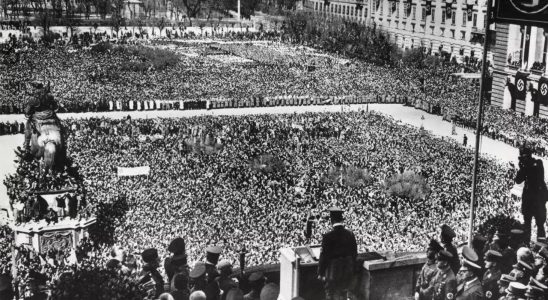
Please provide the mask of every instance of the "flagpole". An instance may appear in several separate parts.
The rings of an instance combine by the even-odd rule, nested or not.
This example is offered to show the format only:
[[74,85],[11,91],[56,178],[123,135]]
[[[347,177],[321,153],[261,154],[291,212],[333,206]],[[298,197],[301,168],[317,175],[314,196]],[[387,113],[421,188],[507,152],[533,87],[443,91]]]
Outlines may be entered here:
[[487,49],[489,41],[489,29],[491,22],[491,10],[492,0],[487,0],[486,22],[484,43],[483,47],[481,76],[480,81],[479,102],[477,114],[477,118],[476,131],[474,159],[473,168],[472,187],[470,203],[469,237],[468,244],[472,248],[472,243],[474,231],[475,207],[476,193],[478,178],[479,152],[481,135],[483,112],[483,97],[485,85],[483,84],[487,69]]

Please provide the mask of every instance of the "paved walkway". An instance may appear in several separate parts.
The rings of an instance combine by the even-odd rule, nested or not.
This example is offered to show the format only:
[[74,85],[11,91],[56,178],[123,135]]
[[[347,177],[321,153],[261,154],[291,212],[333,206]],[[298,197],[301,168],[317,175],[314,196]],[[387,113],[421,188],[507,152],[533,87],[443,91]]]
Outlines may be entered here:
[[[144,111],[96,113],[68,113],[59,115],[60,119],[71,118],[86,118],[102,116],[110,118],[123,118],[129,115],[133,118],[178,117],[186,117],[206,115],[234,115],[294,113],[315,112],[354,111],[367,108],[371,110],[380,112],[399,120],[403,123],[418,127],[422,126],[426,130],[435,135],[444,138],[450,138],[462,143],[464,134],[468,135],[468,147],[473,149],[475,141],[475,135],[471,130],[456,128],[456,135],[451,135],[451,123],[442,120],[441,116],[432,115],[423,111],[397,104],[368,104],[370,105],[320,106],[301,106],[246,108],[206,110],[174,111]],[[15,165],[13,161],[15,158],[14,149],[23,143],[24,139],[21,135],[0,136],[0,178],[2,182],[6,175],[15,172]],[[499,141],[496,141],[486,137],[482,137],[480,147],[481,153],[497,159],[502,163],[513,163],[517,166],[518,149]],[[0,223],[2,216],[1,209],[8,207],[9,203],[3,182],[0,186]],[[0,115],[0,121],[24,121],[23,115]],[[548,166],[548,161],[544,159],[544,164]],[[548,168],[544,169],[548,172]]]

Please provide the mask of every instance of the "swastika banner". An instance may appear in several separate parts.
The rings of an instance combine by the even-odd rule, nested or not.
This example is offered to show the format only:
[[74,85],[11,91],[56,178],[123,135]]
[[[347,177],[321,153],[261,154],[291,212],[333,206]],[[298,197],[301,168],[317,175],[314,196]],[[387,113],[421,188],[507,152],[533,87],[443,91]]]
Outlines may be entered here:
[[527,78],[529,75],[528,73],[518,72],[515,76],[516,96],[516,98],[521,100],[525,100],[526,96],[527,88]]
[[548,78],[546,77],[541,77],[539,81],[538,91],[539,93],[539,102],[545,105],[548,105]]

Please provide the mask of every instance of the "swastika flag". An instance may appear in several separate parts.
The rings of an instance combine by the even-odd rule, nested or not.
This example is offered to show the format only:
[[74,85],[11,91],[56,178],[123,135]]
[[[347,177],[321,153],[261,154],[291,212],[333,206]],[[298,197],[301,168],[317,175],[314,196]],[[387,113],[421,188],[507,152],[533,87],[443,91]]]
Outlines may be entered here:
[[526,96],[527,88],[527,78],[529,75],[528,73],[518,72],[515,76],[516,96],[517,99],[525,100]]
[[546,77],[541,77],[539,81],[539,90],[538,88],[539,96],[539,102],[545,105],[548,105],[548,78]]

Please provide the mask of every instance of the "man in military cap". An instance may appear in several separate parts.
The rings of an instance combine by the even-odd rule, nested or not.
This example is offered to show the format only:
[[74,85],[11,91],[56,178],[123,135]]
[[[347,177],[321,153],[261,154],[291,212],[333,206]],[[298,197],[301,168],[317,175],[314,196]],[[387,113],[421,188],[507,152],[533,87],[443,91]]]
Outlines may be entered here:
[[196,263],[196,264],[189,274],[190,280],[191,293],[195,292],[196,291],[202,291],[205,293],[206,287],[207,289],[207,277],[205,264],[200,262],[201,263]]
[[207,279],[207,287],[205,291],[208,300],[216,300],[220,298],[220,289],[217,281],[216,280],[220,275],[217,269],[217,265],[222,249],[217,246],[211,246],[206,249],[206,259],[205,264]]
[[524,284],[517,282],[511,282],[506,290],[506,296],[505,296],[499,299],[508,300],[524,300],[525,298],[526,287]]
[[515,277],[517,282],[519,282],[523,284],[527,284],[531,276],[531,275],[533,268],[530,264],[527,263],[522,260],[518,260],[518,262],[513,266],[513,270],[510,273],[511,276]]
[[[472,262],[477,265],[478,265],[479,258],[475,251],[470,247],[466,245],[461,248],[459,253],[461,254],[461,260],[469,260],[467,261]],[[457,283],[457,287],[458,287],[463,284],[464,284],[467,274],[466,273],[471,270],[467,268],[462,268],[462,265],[461,267],[457,273],[456,276]],[[473,270],[477,272],[476,275],[480,274],[481,269],[481,265],[479,268],[474,268]]]
[[[428,290],[428,288],[437,271],[436,262],[436,256],[439,251],[443,250],[443,247],[435,240],[431,238],[429,245],[427,249],[427,262],[423,266],[417,280],[415,291],[415,300],[430,300],[432,297],[432,289]],[[427,290],[430,293],[426,293]]]
[[455,232],[448,225],[444,224],[441,227],[440,239],[444,249],[453,255],[450,262],[450,266],[454,274],[456,274],[460,268],[460,263],[457,250],[455,246],[451,243],[456,236]]
[[261,272],[254,272],[249,276],[248,281],[251,290],[248,294],[244,295],[244,300],[260,300],[260,293],[265,283],[265,278],[263,273]]
[[157,269],[159,267],[160,261],[157,250],[154,248],[148,248],[142,252],[141,256],[144,263],[139,283],[143,285],[154,297],[158,298],[164,291],[164,281],[161,275]]
[[523,145],[519,151],[519,169],[514,180],[518,184],[524,183],[522,198],[522,204],[521,208],[524,219],[525,243],[528,245],[531,237],[531,226],[532,218],[535,218],[535,222],[537,227],[537,237],[544,238],[546,237],[544,226],[546,219],[546,203],[548,196],[548,192],[544,178],[544,170],[542,160],[533,158],[531,149]]
[[169,257],[164,260],[164,268],[169,281],[170,283],[175,273],[185,272],[188,276],[187,256],[185,252],[185,242],[181,237],[177,237],[172,241],[168,247],[169,252],[173,253],[173,255]]
[[226,299],[226,296],[229,290],[239,287],[238,282],[232,277],[233,273],[233,267],[231,262],[225,259],[219,261],[217,265],[217,269],[219,270],[220,276],[216,278],[216,280],[221,291],[222,296],[221,297],[222,300]]
[[503,274],[499,280],[498,283],[499,290],[499,294],[500,298],[497,299],[504,299],[504,295],[505,297],[507,293],[506,291],[509,286],[509,285],[511,282],[515,282],[515,277],[511,277],[513,276],[507,274]]
[[[483,299],[483,291],[480,280],[477,276],[477,274],[481,268],[481,266],[477,265],[474,261],[468,260],[467,257],[476,257],[477,259],[477,254],[470,248],[465,248],[463,252],[463,257],[461,269],[462,278],[463,282],[458,285],[456,295],[456,300],[476,300]],[[464,251],[469,252],[465,255]]]
[[495,250],[501,253],[502,257],[499,264],[502,274],[508,274],[512,270],[512,266],[517,262],[516,257],[516,251],[509,247],[509,235],[499,230],[497,230],[494,237],[493,242],[490,246],[490,250]]
[[533,278],[531,278],[531,279],[528,286],[527,287],[527,291],[525,295],[526,296],[528,300],[543,300],[545,299],[546,291],[548,290],[548,286],[545,285],[537,280]]
[[456,291],[457,284],[455,275],[450,267],[449,262],[453,258],[451,253],[445,250],[441,250],[437,255],[437,265],[438,271],[431,283],[429,289],[432,289],[433,300],[450,300],[454,299]]
[[502,275],[498,263],[502,259],[502,255],[500,252],[493,250],[488,250],[484,258],[486,271],[483,276],[482,286],[486,299],[497,299],[500,297],[499,292],[498,282]]
[[318,276],[325,284],[326,299],[331,300],[346,299],[350,284],[354,277],[355,265],[357,254],[357,243],[353,232],[345,228],[343,222],[343,211],[337,207],[330,209],[330,218],[333,229],[324,235],[322,241],[318,272]]

